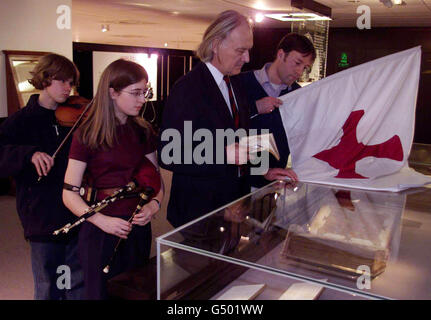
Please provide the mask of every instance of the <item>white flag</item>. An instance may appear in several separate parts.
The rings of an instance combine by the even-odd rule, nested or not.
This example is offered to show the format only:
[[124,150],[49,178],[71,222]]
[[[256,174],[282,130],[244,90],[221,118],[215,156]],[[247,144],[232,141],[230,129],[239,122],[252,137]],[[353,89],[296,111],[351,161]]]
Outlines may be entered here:
[[280,109],[291,153],[292,166],[301,181],[320,183],[375,190],[399,191],[410,187],[421,186],[431,182],[431,178],[420,174],[409,168],[407,162],[413,139],[417,93],[420,74],[420,64],[421,50],[419,46],[411,49],[387,56],[340,72],[281,97],[283,104]]

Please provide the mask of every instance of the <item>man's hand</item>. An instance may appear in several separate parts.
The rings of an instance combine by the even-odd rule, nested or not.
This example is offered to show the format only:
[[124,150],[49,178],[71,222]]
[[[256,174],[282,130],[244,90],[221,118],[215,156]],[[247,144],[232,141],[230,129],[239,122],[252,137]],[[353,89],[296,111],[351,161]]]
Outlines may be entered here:
[[284,179],[289,178],[293,181],[298,181],[298,178],[295,172],[291,169],[274,168],[270,168],[266,174],[264,175],[265,179],[270,180],[268,181],[279,180],[286,180]]
[[32,157],[31,161],[34,165],[39,176],[46,176],[54,164],[54,161],[52,157],[47,154],[43,152],[35,152]]
[[274,97],[265,97],[261,99],[256,101],[256,106],[259,114],[271,113],[274,109],[279,107],[281,106],[283,102],[279,99]]

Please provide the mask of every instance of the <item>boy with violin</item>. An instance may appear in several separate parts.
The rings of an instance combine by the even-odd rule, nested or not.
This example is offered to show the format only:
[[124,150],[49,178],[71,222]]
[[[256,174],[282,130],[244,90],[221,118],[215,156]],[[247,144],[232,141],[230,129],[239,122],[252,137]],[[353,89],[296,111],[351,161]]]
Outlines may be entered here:
[[73,62],[62,56],[55,54],[48,54],[40,59],[37,65],[31,73],[32,77],[29,81],[35,88],[41,90],[40,94],[33,94],[25,107],[10,116],[0,127],[0,176],[14,176],[16,183],[16,206],[24,231],[24,235],[31,245],[31,257],[34,282],[34,299],[81,299],[83,290],[83,277],[77,254],[77,231],[61,236],[53,236],[52,232],[73,219],[73,215],[64,205],[62,199],[62,191],[71,139],[68,139],[53,159],[53,155],[70,129],[59,125],[55,117],[55,111],[59,105],[67,100],[73,86],[77,84],[79,77],[79,72]]

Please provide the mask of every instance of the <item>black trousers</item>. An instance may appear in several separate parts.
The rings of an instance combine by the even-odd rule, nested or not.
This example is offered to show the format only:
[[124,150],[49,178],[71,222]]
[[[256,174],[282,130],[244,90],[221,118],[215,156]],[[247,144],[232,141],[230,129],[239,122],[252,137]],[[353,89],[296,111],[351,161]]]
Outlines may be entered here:
[[204,215],[229,203],[251,192],[250,188],[248,176],[244,176],[240,178],[235,177],[231,179],[227,179],[224,177],[216,178],[212,177],[208,179],[204,178],[202,179],[192,176],[174,174],[172,180],[171,192],[167,210],[167,218],[171,225],[176,228],[184,224]]
[[148,261],[150,253],[152,236],[150,223],[144,226],[140,226],[134,225],[127,239],[122,240],[114,259],[110,265],[110,270],[108,274],[103,273],[103,268],[108,264],[117,243],[120,238],[106,233],[89,222],[84,222],[81,228],[79,236],[79,255],[84,274],[85,288],[85,299],[92,300],[102,300],[108,298],[107,289],[107,281],[118,274],[143,265]]

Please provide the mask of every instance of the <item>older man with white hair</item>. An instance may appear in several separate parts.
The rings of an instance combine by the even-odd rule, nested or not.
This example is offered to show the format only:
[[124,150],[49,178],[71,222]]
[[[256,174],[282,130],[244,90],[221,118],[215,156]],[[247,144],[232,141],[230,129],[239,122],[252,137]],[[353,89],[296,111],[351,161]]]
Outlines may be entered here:
[[[193,162],[189,163],[183,158],[181,163],[172,163],[163,158],[163,148],[172,142],[163,140],[163,131],[170,129],[174,129],[181,133],[182,140],[181,155],[193,153],[193,149],[185,147],[185,122],[191,121],[193,133],[200,129],[209,130],[215,138],[216,129],[231,130],[245,129],[249,128],[249,112],[246,97],[237,79],[231,79],[230,76],[239,74],[243,65],[249,61],[249,51],[253,45],[253,38],[252,29],[248,18],[235,11],[230,10],[221,13],[206,30],[201,43],[197,51],[197,55],[201,61],[191,71],[176,82],[169,95],[163,115],[161,130],[161,136],[158,153],[160,166],[173,172],[172,184],[167,215],[168,220],[173,226],[177,227],[228,203],[248,192],[247,170],[240,170],[240,165],[245,161],[239,161],[238,154],[240,147],[236,144],[224,144],[226,155],[222,164],[216,161],[216,153],[220,151],[216,149],[214,140],[213,161],[200,164]],[[195,147],[199,143],[192,140],[191,144]]]

